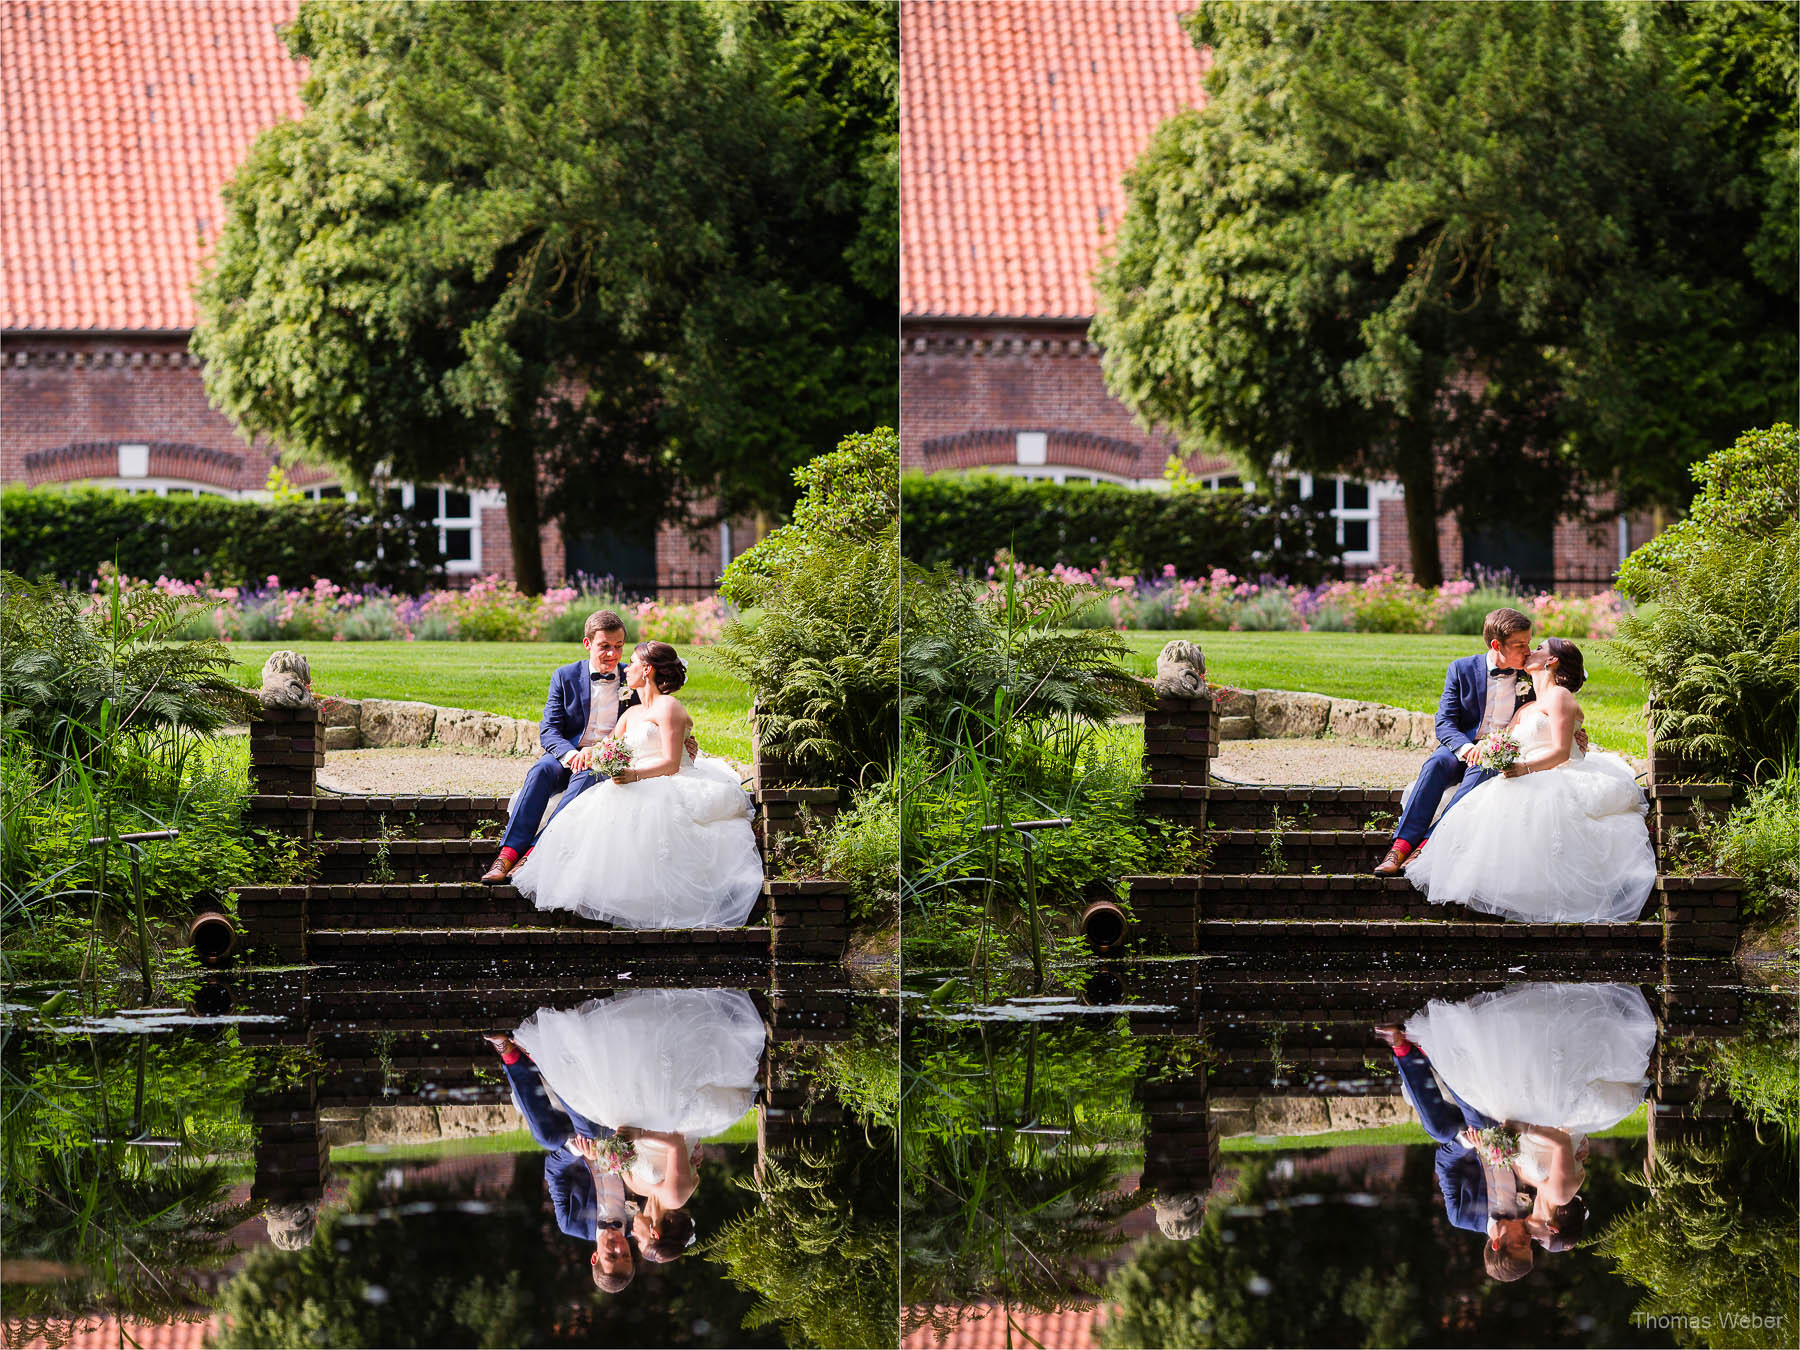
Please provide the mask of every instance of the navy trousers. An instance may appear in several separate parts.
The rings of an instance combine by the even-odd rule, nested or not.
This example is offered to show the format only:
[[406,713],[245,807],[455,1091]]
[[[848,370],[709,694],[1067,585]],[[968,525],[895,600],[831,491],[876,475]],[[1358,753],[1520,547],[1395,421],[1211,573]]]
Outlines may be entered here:
[[1411,797],[1393,837],[1415,846],[1429,834],[1436,808],[1445,791],[1460,780],[1462,785],[1445,810],[1450,810],[1475,786],[1493,776],[1492,772],[1468,766],[1451,750],[1440,745],[1430,756],[1421,770]]
[[559,792],[564,793],[555,813],[560,814],[575,798],[597,782],[605,781],[608,776],[588,770],[573,775],[556,757],[546,753],[532,766],[514,803],[501,843],[502,847],[511,848],[521,855],[535,842],[546,805]]
[[512,1091],[514,1102],[535,1140],[547,1150],[560,1150],[571,1135],[600,1139],[613,1135],[611,1128],[597,1125],[572,1110],[559,1109],[551,1103],[544,1089],[541,1072],[529,1056],[522,1056],[517,1062],[503,1066]]
[[1465,1126],[1478,1130],[1495,1123],[1464,1102],[1452,1092],[1447,1102],[1423,1050],[1415,1044],[1408,1054],[1394,1056],[1405,1096],[1416,1112],[1428,1135],[1439,1144],[1450,1143]]

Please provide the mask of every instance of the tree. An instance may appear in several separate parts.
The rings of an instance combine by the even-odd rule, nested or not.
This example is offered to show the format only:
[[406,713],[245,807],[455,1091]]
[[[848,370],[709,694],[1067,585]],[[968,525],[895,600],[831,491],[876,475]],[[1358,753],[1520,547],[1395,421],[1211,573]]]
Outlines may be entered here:
[[[1185,110],[1159,128],[1128,180],[1129,203],[1114,258],[1101,270],[1096,325],[1110,388],[1145,420],[1169,426],[1188,448],[1228,452],[1265,476],[1286,469],[1396,476],[1404,487],[1413,569],[1426,585],[1441,580],[1435,521],[1447,509],[1474,527],[1504,521],[1543,528],[1596,487],[1617,488],[1621,506],[1681,500],[1681,468],[1749,420],[1768,420],[1795,400],[1792,272],[1748,263],[1793,245],[1793,219],[1744,196],[1746,174],[1772,198],[1792,159],[1725,154],[1748,134],[1721,111],[1688,37],[1660,7],[1525,4],[1376,6],[1317,2],[1304,4],[1203,4],[1189,22],[1194,41],[1213,50],[1205,110]],[[1771,37],[1761,28],[1730,40],[1762,53]]]
[[785,506],[787,469],[833,444],[845,424],[895,416],[891,313],[868,282],[883,235],[865,216],[880,209],[881,80],[847,78],[819,94],[804,83],[808,72],[836,68],[873,41],[859,6],[795,18],[786,7],[334,4],[305,3],[286,37],[295,56],[311,62],[304,117],[263,134],[227,189],[228,223],[198,294],[201,316],[192,345],[204,361],[209,397],[241,427],[361,477],[497,484],[505,491],[515,566],[523,590],[543,588],[539,527],[552,517],[578,529],[674,516],[678,490],[718,492],[721,512]]

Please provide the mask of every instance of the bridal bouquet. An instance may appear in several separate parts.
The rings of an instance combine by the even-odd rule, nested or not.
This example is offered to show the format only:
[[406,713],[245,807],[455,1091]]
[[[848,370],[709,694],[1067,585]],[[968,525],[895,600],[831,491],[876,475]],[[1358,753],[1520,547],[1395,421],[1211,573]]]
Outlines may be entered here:
[[631,1141],[614,1136],[595,1141],[595,1154],[593,1165],[597,1172],[623,1175],[636,1162],[637,1153],[635,1146]]
[[1498,773],[1512,766],[1519,758],[1521,751],[1519,741],[1508,731],[1503,729],[1492,732],[1480,741],[1475,763],[1479,768]]
[[1503,1166],[1509,1164],[1520,1154],[1520,1144],[1517,1134],[1501,1126],[1492,1126],[1479,1130],[1476,1134],[1476,1147],[1483,1161],[1494,1166]]
[[633,754],[620,738],[610,736],[605,738],[595,746],[592,767],[596,773],[614,776],[621,770],[630,767]]

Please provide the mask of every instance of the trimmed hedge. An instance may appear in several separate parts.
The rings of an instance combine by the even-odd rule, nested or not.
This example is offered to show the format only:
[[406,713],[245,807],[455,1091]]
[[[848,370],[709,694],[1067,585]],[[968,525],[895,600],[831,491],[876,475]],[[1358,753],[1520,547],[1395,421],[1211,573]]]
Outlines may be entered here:
[[1203,577],[1216,567],[1247,578],[1271,574],[1307,586],[1341,574],[1334,524],[1327,512],[1309,503],[1279,502],[1233,490],[1217,492],[1136,490],[1108,484],[1057,484],[989,474],[963,475],[911,473],[902,482],[903,551],[923,566],[945,563],[962,572],[985,573],[998,550],[1009,547],[1021,564],[1048,567],[1060,563],[1088,571],[1104,566],[1115,575],[1154,574],[1171,564],[1182,577]]
[[326,579],[353,591],[369,584],[413,595],[440,578],[442,562],[432,524],[407,515],[378,513],[359,503],[336,501],[297,504],[236,500],[213,496],[167,497],[99,489],[9,488],[0,494],[0,552],[9,570],[29,579],[84,584],[98,574],[101,564],[116,562],[123,575],[145,579],[164,577],[193,583],[208,574],[215,586],[255,586],[273,574],[288,586]]

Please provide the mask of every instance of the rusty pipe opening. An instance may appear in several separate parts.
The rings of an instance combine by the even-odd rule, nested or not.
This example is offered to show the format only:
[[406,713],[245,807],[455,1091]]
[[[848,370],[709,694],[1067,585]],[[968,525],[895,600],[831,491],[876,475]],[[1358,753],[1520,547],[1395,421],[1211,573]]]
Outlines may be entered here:
[[237,943],[237,932],[230,919],[218,911],[205,911],[194,916],[190,922],[188,933],[189,944],[202,964],[210,968],[224,964],[234,951]]
[[1079,920],[1079,928],[1092,950],[1099,955],[1113,954],[1122,950],[1129,928],[1129,923],[1122,909],[1113,901],[1097,900],[1086,907]]

